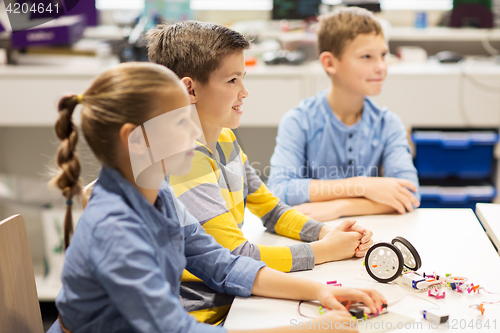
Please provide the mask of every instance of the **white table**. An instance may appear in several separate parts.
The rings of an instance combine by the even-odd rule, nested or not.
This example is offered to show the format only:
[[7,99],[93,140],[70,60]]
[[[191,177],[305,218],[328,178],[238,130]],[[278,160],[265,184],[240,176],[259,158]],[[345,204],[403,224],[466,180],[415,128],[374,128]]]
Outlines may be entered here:
[[476,204],[476,213],[485,229],[487,234],[495,245],[500,255],[500,204],[491,204],[486,203],[482,204]]
[[[375,241],[390,242],[395,236],[403,236],[413,244],[421,256],[422,266],[419,272],[443,274],[449,273],[468,277],[470,282],[484,286],[488,291],[500,293],[500,259],[471,209],[418,209],[417,211],[404,215],[385,215],[357,217],[358,223],[373,230]],[[414,297],[400,298],[410,293],[437,303],[441,309],[450,315],[450,325],[456,323],[455,330],[449,331],[460,331],[460,326],[481,319],[483,323],[489,318],[491,332],[498,332],[500,328],[500,305],[485,305],[486,309],[484,316],[468,305],[478,304],[482,301],[500,301],[500,295],[476,294],[458,294],[446,288],[442,288],[446,293],[446,298],[438,300],[428,297],[426,293],[417,293],[396,285],[378,283],[368,275],[363,265],[363,259],[353,259],[316,266],[313,270],[293,273],[294,275],[324,283],[330,280],[338,280],[343,286],[373,288],[383,293],[390,304],[400,299],[400,301],[389,307],[389,311],[415,318],[414,327],[417,332],[435,331],[429,327],[429,322],[423,319],[419,311],[436,307],[434,305]],[[308,319],[299,316],[297,309],[298,302],[257,297],[236,298],[225,323],[226,329],[252,329],[290,325],[292,318],[303,323]],[[265,232],[258,219],[247,212],[245,218],[244,233],[254,243],[273,245],[295,244],[297,241]],[[341,219],[329,223],[333,225],[339,224]],[[442,324],[438,330],[447,330]],[[472,331],[469,327],[461,331]],[[496,329],[492,326],[495,319]],[[404,329],[405,332],[413,330]]]

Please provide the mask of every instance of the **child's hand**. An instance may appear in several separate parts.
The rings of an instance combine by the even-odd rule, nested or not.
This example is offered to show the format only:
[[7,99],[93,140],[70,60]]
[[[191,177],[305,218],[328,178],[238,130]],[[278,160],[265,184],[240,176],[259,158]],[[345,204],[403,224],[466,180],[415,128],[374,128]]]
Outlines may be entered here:
[[319,263],[344,259],[351,258],[356,254],[356,251],[360,245],[362,240],[366,235],[359,231],[366,230],[358,226],[355,226],[356,221],[352,220],[346,220],[327,234],[320,240],[311,244],[316,257],[316,263]]
[[421,204],[419,202],[411,191],[417,192],[417,187],[412,182],[402,179],[387,177],[361,177],[360,184],[365,186],[363,196],[369,200],[390,206],[400,213],[410,212],[414,210],[413,206],[417,207]]
[[[373,236],[373,232],[356,224],[353,224],[349,226],[346,222],[345,227],[346,228],[340,229],[345,232],[349,232],[354,231],[359,233],[364,236],[361,238],[359,246],[356,248],[355,252],[355,256],[358,257],[364,257],[364,256],[369,249],[373,244],[374,243],[372,239],[370,238]],[[339,225],[340,228],[343,225]],[[354,223],[357,221],[353,221]]]
[[371,239],[370,239],[365,243],[361,243],[355,251],[355,256],[359,258],[360,258],[364,257],[367,252],[374,243],[375,242]]
[[306,203],[292,207],[300,212],[305,215],[317,221],[328,221],[332,220],[337,219],[343,215],[343,211],[344,203],[341,198],[336,200],[310,203]]
[[[313,321],[320,324],[318,325],[311,325],[312,331],[308,329],[308,332],[323,332],[333,330],[335,327],[335,332],[346,333],[355,333],[360,332],[356,329],[357,325],[357,322],[347,310],[343,309],[344,310],[339,310],[329,311],[322,315],[317,319]],[[327,329],[326,324],[328,327]],[[315,328],[318,327],[318,329]]]
[[349,288],[341,287],[323,286],[318,294],[318,301],[323,305],[333,310],[341,310],[345,307],[334,297],[338,297],[345,300],[349,300],[353,303],[363,303],[370,309],[371,313],[376,313],[381,310],[383,304],[387,304],[387,302],[383,295],[377,291],[372,289],[367,289]]
[[360,245],[356,248],[355,252],[355,256],[358,257],[364,257],[366,253],[370,248],[373,244],[374,242],[372,239],[373,233],[372,231],[362,227],[358,225],[354,225],[351,229],[360,233],[364,236],[362,238],[360,241]]

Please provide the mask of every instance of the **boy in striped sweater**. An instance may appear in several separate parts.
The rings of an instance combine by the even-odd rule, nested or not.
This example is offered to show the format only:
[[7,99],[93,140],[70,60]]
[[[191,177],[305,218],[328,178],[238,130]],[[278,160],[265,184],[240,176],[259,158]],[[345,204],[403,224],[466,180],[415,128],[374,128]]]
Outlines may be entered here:
[[[234,255],[244,255],[263,261],[270,267],[285,272],[313,269],[316,264],[355,257],[362,257],[373,243],[371,239],[372,232],[355,224],[355,221],[345,221],[335,228],[313,220],[283,203],[269,191],[250,165],[247,157],[241,149],[232,130],[239,127],[243,101],[248,95],[243,83],[245,72],[243,51],[251,46],[241,34],[222,26],[194,21],[186,21],[169,26],[164,25],[150,31],[149,56],[150,61],[163,65],[174,71],[186,86],[192,103],[196,105],[204,136],[198,142],[191,171],[184,176],[173,176],[169,179],[176,195],[192,215],[196,217],[207,233],[211,234],[220,244],[231,250]],[[232,301],[231,296],[216,293],[189,272],[184,272],[181,286],[181,300],[186,309],[200,321],[215,324],[221,322],[225,317]],[[268,231],[307,242],[290,246],[268,246],[249,243],[241,231],[245,207],[260,218]]]

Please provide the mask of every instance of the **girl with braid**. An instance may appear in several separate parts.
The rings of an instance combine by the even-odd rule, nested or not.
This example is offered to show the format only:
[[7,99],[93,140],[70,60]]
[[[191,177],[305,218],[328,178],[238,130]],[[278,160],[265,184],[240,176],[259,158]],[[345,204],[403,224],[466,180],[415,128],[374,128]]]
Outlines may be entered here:
[[[352,332],[349,314],[338,300],[366,303],[374,313],[386,300],[374,290],[333,287],[287,275],[267,267],[263,263],[247,257],[233,255],[214,240],[175,198],[172,188],[163,178],[168,174],[182,175],[190,170],[196,138],[201,134],[193,119],[187,93],[174,73],[162,66],[146,63],[127,63],[112,68],[100,75],[82,95],[68,95],[59,102],[59,116],[55,128],[61,144],[56,157],[60,172],[51,182],[61,190],[67,202],[65,225],[66,258],[62,276],[63,287],[56,300],[59,316],[48,332],[149,332],[226,332],[222,326],[211,326],[200,323],[186,312],[179,299],[180,278],[184,269],[188,269],[204,280],[207,285],[219,292],[242,296],[254,295],[301,300],[316,300],[334,310],[315,320],[314,329],[327,320],[331,328],[336,323],[346,328],[339,331]],[[73,198],[80,193],[80,163],[75,150],[79,133],[71,117],[77,104],[82,104],[81,128],[86,140],[102,166],[90,199],[76,228],[72,234],[71,206]],[[291,326],[262,330],[262,332],[291,332]],[[156,159],[161,149],[161,160]],[[136,156],[146,156],[142,161]]]

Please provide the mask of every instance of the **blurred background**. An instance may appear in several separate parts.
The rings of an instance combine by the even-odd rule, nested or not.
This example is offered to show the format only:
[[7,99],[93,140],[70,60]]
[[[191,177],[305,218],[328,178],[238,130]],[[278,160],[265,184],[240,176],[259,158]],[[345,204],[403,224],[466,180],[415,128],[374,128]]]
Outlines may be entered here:
[[[171,23],[191,19],[226,25],[244,34],[254,43],[245,55],[247,74],[244,82],[250,95],[246,100],[241,125],[235,132],[242,147],[262,179],[266,181],[280,118],[303,99],[329,87],[329,80],[317,60],[315,25],[317,15],[328,12],[338,6],[361,6],[374,12],[381,22],[391,52],[387,57],[389,72],[381,94],[373,100],[399,115],[405,124],[422,186],[422,207],[473,208],[477,202],[497,202],[499,149],[497,144],[500,122],[500,0],[391,0],[369,1],[315,0],[90,0],[73,1],[49,0],[40,1],[46,10],[50,4],[53,11],[35,15],[26,11],[21,20],[11,16],[16,3],[22,12],[25,0],[0,1],[0,219],[20,212],[26,220],[44,320],[48,326],[57,316],[53,302],[60,288],[59,273],[62,254],[55,251],[62,239],[60,229],[65,201],[59,193],[49,190],[46,185],[55,165],[54,159],[58,144],[53,128],[57,115],[57,100],[66,93],[82,93],[94,77],[114,64],[127,61],[147,61],[145,32],[159,23]],[[99,165],[80,136],[79,151],[83,166],[83,185],[96,179]],[[57,14],[55,8],[65,8]]]

